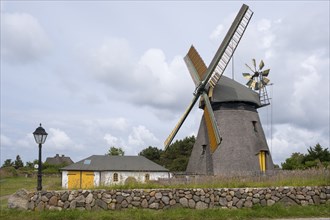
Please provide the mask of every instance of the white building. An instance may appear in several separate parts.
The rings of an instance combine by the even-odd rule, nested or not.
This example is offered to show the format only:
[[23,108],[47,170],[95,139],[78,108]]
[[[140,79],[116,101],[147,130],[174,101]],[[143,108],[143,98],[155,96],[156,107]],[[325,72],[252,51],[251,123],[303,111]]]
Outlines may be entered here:
[[123,184],[129,181],[134,181],[144,183],[150,180],[158,180],[158,178],[170,178],[171,174],[168,169],[165,168],[142,156],[120,156],[98,155],[94,155],[75,163],[60,169],[62,172],[62,187],[66,189],[71,189],[90,188],[102,186],[109,186],[115,184]]

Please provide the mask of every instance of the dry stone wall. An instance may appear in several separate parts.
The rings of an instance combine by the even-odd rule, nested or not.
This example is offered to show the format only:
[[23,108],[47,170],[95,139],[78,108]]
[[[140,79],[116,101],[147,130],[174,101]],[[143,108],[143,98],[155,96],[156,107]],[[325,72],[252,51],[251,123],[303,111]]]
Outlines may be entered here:
[[291,205],[296,204],[304,206],[309,205],[330,203],[330,186],[322,187],[283,187],[261,188],[240,188],[200,189],[157,189],[125,190],[85,190],[29,192],[22,190],[11,196],[8,201],[9,208],[16,208],[39,211],[44,210],[65,210],[69,209],[90,210],[116,210],[130,208],[159,209],[165,209],[177,207],[182,207],[194,209],[221,208],[240,208],[245,207],[249,208],[256,205],[265,206],[271,206],[277,203],[282,203],[286,205]]

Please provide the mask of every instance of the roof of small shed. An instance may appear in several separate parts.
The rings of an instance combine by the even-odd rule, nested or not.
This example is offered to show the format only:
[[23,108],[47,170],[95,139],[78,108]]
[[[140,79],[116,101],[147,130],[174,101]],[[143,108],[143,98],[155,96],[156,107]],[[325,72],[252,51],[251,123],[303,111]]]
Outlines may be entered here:
[[93,155],[91,156],[71,165],[61,168],[61,170],[73,170],[94,171],[149,171],[168,172],[169,170],[142,156],[121,156],[99,155]]

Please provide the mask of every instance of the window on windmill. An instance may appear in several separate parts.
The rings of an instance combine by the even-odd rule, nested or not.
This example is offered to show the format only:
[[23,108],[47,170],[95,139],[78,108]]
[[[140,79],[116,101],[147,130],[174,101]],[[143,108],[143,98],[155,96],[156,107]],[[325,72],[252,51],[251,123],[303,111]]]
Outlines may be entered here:
[[201,155],[204,155],[206,150],[206,145],[204,145],[206,144],[202,145],[202,151]]
[[145,174],[145,181],[149,181],[150,179],[150,175],[149,174]]
[[257,126],[257,121],[252,121],[254,131],[257,132],[259,131],[257,131],[257,127],[256,124]]
[[114,182],[118,182],[118,173],[114,173],[113,176],[113,180]]

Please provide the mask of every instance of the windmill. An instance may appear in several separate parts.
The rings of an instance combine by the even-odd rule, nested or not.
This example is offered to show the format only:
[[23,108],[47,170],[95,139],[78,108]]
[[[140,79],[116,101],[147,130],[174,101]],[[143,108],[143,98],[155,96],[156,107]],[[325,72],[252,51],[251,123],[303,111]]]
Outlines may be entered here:
[[259,64],[259,69],[257,70],[256,64],[256,60],[252,58],[253,67],[252,69],[249,65],[245,64],[249,70],[251,70],[253,74],[247,73],[243,73],[243,75],[248,81],[246,84],[248,87],[254,90],[259,91],[259,95],[262,106],[265,106],[270,104],[268,95],[266,87],[270,81],[268,77],[270,70],[271,69],[262,70],[264,66],[264,63],[262,59]]
[[[258,94],[233,80],[226,77],[222,76],[242,37],[248,25],[253,13],[247,5],[243,4],[209,66],[207,67],[193,45],[192,45],[184,59],[196,87],[194,92],[192,101],[164,143],[165,149],[169,146],[195,104],[200,99],[199,107],[204,110],[204,112],[194,146],[189,161],[187,168],[187,173],[215,175],[234,170],[235,171],[256,170],[256,169],[265,170],[273,166],[271,159],[268,159],[268,149],[261,126],[259,122],[260,120],[256,108],[261,106]],[[253,135],[244,132],[245,127],[251,127],[254,132],[259,134],[253,134],[256,137],[248,138]],[[249,162],[262,153],[263,157],[259,156],[261,162]],[[240,142],[236,140],[236,135],[239,135]],[[249,144],[245,147],[244,140]],[[251,144],[258,147],[250,147]]]

